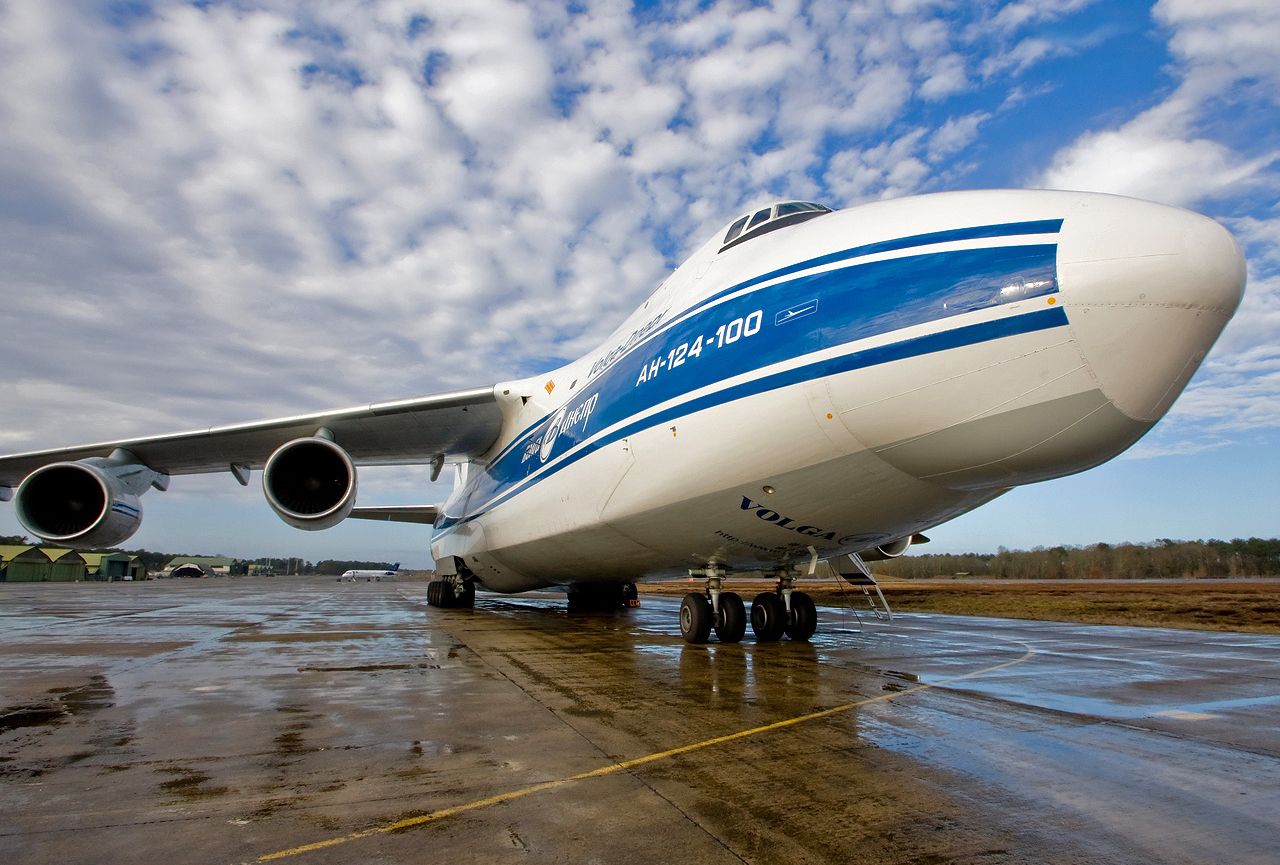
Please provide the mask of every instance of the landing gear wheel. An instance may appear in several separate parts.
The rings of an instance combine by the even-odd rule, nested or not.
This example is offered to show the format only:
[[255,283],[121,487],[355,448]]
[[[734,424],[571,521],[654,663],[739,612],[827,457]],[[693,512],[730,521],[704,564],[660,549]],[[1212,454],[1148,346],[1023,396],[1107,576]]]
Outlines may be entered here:
[[713,615],[710,603],[703,595],[696,593],[690,593],[685,595],[680,608],[680,625],[681,633],[686,642],[693,644],[699,644],[707,642],[711,630]]
[[475,583],[468,581],[462,584],[461,592],[456,595],[455,602],[455,607],[469,609],[474,608],[475,600]]
[[795,641],[808,641],[816,631],[817,623],[817,616],[815,603],[807,593],[795,591],[791,595],[791,613],[785,630],[788,636]]
[[751,609],[751,626],[758,642],[776,641],[780,639],[787,623],[787,614],[784,602],[776,593],[761,593],[754,599]]
[[428,584],[427,597],[429,605],[441,608],[450,608],[458,605],[452,583],[442,580],[434,580]]
[[735,643],[741,641],[745,633],[747,618],[744,604],[740,596],[733,592],[723,592],[718,596],[719,614],[716,618],[715,629],[717,636],[722,643]]

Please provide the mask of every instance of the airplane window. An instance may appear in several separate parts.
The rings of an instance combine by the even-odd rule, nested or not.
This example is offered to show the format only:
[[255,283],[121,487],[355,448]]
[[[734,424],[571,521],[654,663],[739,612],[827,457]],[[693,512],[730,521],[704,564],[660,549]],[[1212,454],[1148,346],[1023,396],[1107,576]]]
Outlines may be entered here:
[[778,205],[777,215],[782,216],[796,213],[807,212],[815,209],[812,205],[801,202],[789,202]]
[[799,223],[832,211],[829,207],[811,202],[790,201],[780,203],[771,207],[761,209],[748,216],[741,217],[728,228],[720,252],[758,236]]
[[766,208],[756,212],[747,228],[752,228],[768,219],[773,208]]
[[745,216],[735,222],[730,226],[723,242],[729,243],[740,234],[749,217]]

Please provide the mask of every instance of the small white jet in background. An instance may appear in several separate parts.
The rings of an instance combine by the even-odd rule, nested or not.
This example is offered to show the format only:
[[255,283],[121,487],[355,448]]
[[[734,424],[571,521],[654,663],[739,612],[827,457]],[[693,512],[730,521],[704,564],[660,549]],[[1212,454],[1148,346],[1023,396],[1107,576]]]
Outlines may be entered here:
[[[681,605],[680,629],[689,642],[741,640],[749,620],[757,640],[809,639],[818,623],[812,599],[794,584],[820,560],[847,561],[866,575],[865,560],[901,555],[928,530],[1020,485],[1076,473],[1116,456],[1156,424],[1188,381],[1240,303],[1246,274],[1241,250],[1221,224],[1188,211],[1123,197],[1054,191],[999,190],[945,193],[872,203],[836,212],[809,202],[783,202],[754,210],[726,226],[687,259],[596,350],[546,374],[470,390],[304,416],[0,457],[0,498],[14,498],[19,519],[34,535],[63,546],[118,545],[139,526],[141,494],[179,474],[228,471],[243,485],[258,468],[269,506],[291,526],[320,530],[349,517],[433,524],[432,553],[441,576],[427,590],[434,607],[470,607],[477,584],[501,593],[555,586],[621,603],[639,579],[691,575],[703,582]],[[356,507],[356,465],[412,464],[453,465],[453,493],[439,505]],[[758,569],[776,577],[776,588],[746,604],[723,583],[734,574]]]
[[360,580],[373,581],[378,581],[394,579],[400,567],[400,563],[396,562],[388,569],[349,569],[342,574],[338,581],[356,581]]

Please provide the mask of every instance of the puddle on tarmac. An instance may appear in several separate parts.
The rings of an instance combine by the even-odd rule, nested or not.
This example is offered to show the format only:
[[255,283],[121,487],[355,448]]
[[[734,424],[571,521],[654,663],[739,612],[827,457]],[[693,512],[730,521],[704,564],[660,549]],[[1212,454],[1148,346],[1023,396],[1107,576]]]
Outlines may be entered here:
[[58,723],[65,719],[66,713],[61,707],[39,706],[18,706],[7,708],[0,716],[0,733],[15,729],[26,727],[42,726],[47,724]]
[[0,709],[0,733],[15,729],[59,724],[73,716],[114,706],[115,693],[105,676],[93,674],[85,684],[79,686],[54,688],[48,691],[56,700],[48,703],[17,705]]

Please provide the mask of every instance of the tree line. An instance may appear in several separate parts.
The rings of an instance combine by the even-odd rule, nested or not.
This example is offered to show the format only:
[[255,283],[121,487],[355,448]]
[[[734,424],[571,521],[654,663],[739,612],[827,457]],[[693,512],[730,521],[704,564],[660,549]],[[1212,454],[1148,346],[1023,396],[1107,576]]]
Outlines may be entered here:
[[1009,550],[1001,546],[996,553],[934,554],[910,555],[873,564],[876,573],[899,578],[920,578],[961,575],[1005,579],[1136,579],[1280,576],[1280,539],[1249,538],[1226,541],[1216,539],[1191,541],[1163,539],[1147,543],[1096,544],[1085,546],[1036,547],[1030,550]]

